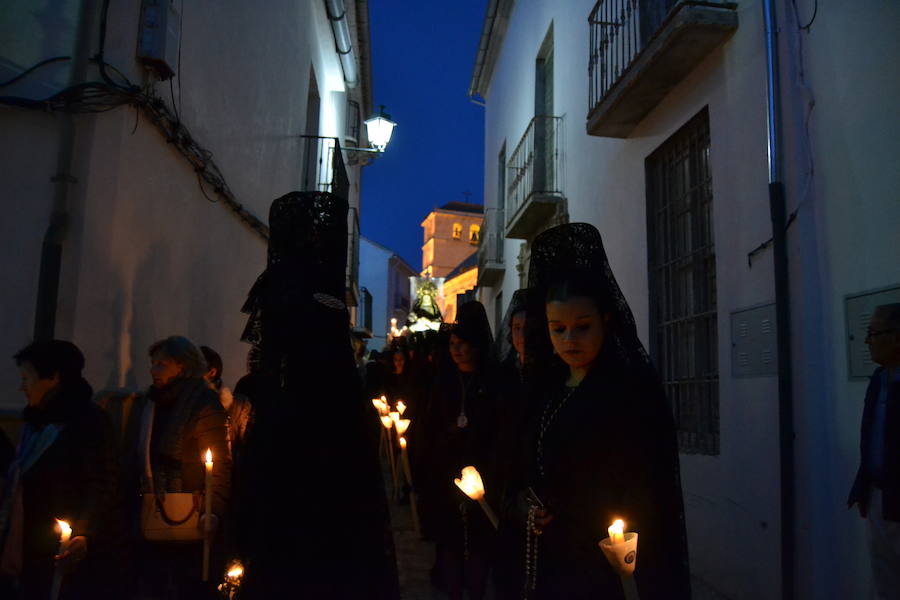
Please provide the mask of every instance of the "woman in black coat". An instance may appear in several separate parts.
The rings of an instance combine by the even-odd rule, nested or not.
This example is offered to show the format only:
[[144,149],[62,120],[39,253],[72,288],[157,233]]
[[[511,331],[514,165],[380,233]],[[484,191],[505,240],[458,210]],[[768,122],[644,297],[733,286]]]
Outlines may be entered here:
[[524,436],[522,469],[514,499],[526,544],[525,576],[527,593],[535,598],[618,599],[623,597],[620,580],[597,546],[616,517],[626,520],[628,530],[640,534],[635,579],[642,600],[678,600],[690,597],[684,518],[674,423],[659,379],[637,337],[633,316],[611,272],[597,229],[580,222],[547,230],[534,241],[529,272],[529,286],[544,299],[544,310],[528,315],[527,349],[535,364],[525,375],[534,408]]
[[469,302],[459,307],[457,323],[452,327],[449,339],[449,351],[452,362],[441,364],[425,419],[426,443],[423,470],[428,475],[424,482],[423,513],[426,532],[436,542],[437,562],[436,574],[451,599],[463,598],[463,589],[468,589],[470,599],[479,599],[484,594],[494,542],[495,532],[479,507],[458,490],[453,482],[465,466],[475,466],[483,476],[487,486],[491,485],[496,439],[496,369],[490,358],[492,337],[483,305],[477,302]]
[[[77,347],[66,341],[52,340],[36,342],[22,349],[14,357],[21,373],[22,390],[27,398],[22,437],[6,476],[0,503],[0,561],[7,594],[17,587],[24,598],[48,598],[55,568],[67,573],[62,583],[60,598],[87,598],[119,593],[117,571],[110,568],[111,541],[118,537],[109,527],[123,522],[113,514],[118,482],[115,443],[111,425],[105,413],[91,402],[92,388],[81,376],[84,359]],[[66,520],[73,529],[66,550],[59,552],[59,534],[55,529],[56,519]]]

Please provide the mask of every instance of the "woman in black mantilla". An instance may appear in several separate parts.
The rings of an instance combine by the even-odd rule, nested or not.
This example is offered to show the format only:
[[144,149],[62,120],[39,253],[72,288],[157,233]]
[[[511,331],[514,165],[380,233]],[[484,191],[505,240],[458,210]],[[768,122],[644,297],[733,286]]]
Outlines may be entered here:
[[267,268],[251,289],[244,311],[251,315],[242,339],[255,345],[253,371],[261,382],[245,444],[239,495],[239,545],[247,570],[242,597],[246,599],[296,598],[387,599],[399,596],[386,501],[377,456],[377,431],[370,427],[372,406],[364,397],[351,346],[349,313],[344,303],[348,208],[346,200],[330,193],[293,192],[273,201],[270,211],[270,233]]
[[[424,461],[427,472],[423,501],[423,515],[426,533],[436,542],[437,559],[435,575],[451,599],[461,599],[466,588],[471,599],[482,599],[487,581],[495,532],[479,507],[460,492],[453,482],[465,466],[474,466],[483,474],[487,487],[493,479],[490,473],[496,441],[495,366],[491,360],[492,335],[483,305],[478,302],[470,302],[459,306],[457,321],[449,332],[449,352],[452,362],[440,363],[431,401],[426,415],[425,432],[427,439]],[[500,498],[489,489],[487,499]]]
[[[641,535],[635,577],[642,600],[690,598],[684,518],[674,424],[661,382],[638,338],[633,317],[610,269],[599,233],[592,225],[577,223],[554,228],[541,234],[534,242],[529,273],[529,286],[545,299],[545,310],[529,314],[527,349],[537,365],[525,375],[536,407],[527,429],[525,461],[516,501],[523,529],[532,530],[526,550],[526,589],[535,598],[614,599],[623,597],[620,581],[597,546],[614,518],[624,518],[628,529]],[[539,500],[527,500],[530,485]]]

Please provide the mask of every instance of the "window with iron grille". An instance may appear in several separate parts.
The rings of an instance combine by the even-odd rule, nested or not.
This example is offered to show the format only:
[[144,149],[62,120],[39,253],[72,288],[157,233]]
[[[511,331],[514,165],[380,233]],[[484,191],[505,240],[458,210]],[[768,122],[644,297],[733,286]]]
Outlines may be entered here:
[[719,395],[716,275],[716,267],[712,212],[713,204],[709,159],[710,143],[708,112],[704,109],[646,159],[649,281],[650,285],[650,348],[661,375],[677,423],[679,448],[683,453],[719,454]]
[[353,100],[348,100],[347,106],[346,139],[351,140],[355,143],[358,143],[360,130],[360,108],[358,103]]

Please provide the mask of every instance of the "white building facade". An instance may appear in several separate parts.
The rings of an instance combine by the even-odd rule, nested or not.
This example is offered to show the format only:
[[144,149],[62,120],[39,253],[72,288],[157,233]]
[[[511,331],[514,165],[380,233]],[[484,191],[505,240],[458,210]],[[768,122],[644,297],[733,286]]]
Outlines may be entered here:
[[369,349],[380,350],[386,345],[391,318],[397,319],[397,328],[403,328],[411,306],[409,277],[417,275],[416,271],[395,252],[365,237],[361,237],[359,255],[360,273],[359,277],[360,291],[360,303],[357,324],[372,333],[372,338],[368,345]]
[[230,384],[244,373],[248,345],[239,341],[247,318],[240,311],[249,290],[266,265],[268,209],[273,199],[295,190],[330,191],[345,197],[350,205],[346,299],[352,311],[358,302],[358,256],[360,160],[337,147],[366,146],[361,119],[372,111],[367,0],[273,1],[262,6],[250,3],[50,0],[13,4],[0,19],[0,80],[6,81],[0,113],[0,175],[7,218],[0,225],[3,253],[0,274],[7,291],[0,298],[0,357],[0,388],[7,390],[0,408],[19,408],[17,371],[10,355],[39,335],[73,340],[87,356],[86,378],[96,387],[141,388],[149,384],[147,349],[152,342],[175,333],[220,351]]
[[[539,232],[559,222],[590,222],[600,230],[616,277],[634,312],[641,338],[660,368],[678,423],[691,564],[695,577],[730,599],[781,599],[783,582],[801,599],[872,597],[865,523],[845,503],[858,463],[859,428],[867,377],[874,368],[862,343],[873,306],[900,300],[900,263],[898,259],[900,118],[895,107],[900,90],[892,61],[900,49],[894,30],[900,6],[873,0],[823,5],[809,0],[717,2],[618,0],[555,2],[536,0],[490,0],[469,94],[485,101],[485,221],[479,258],[479,295],[496,322],[514,292],[527,281],[528,246]],[[784,189],[786,245],[774,244],[769,189]],[[780,322],[790,343],[788,369],[782,364],[779,390],[777,299],[789,311]],[[775,245],[786,254],[787,292],[776,285]],[[769,5],[778,31],[769,54],[764,7]],[[777,89],[766,86],[770,66]],[[768,128],[771,107],[778,127]]]

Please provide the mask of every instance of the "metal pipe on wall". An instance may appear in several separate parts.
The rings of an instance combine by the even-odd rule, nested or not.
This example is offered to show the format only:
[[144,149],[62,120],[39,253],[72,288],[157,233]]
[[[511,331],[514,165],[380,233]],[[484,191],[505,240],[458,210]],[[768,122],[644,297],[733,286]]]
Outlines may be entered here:
[[762,4],[766,39],[768,180],[770,212],[773,231],[773,259],[776,313],[776,329],[778,356],[779,434],[780,462],[781,566],[782,600],[791,600],[795,594],[795,578],[794,559],[796,543],[795,528],[794,406],[790,332],[790,294],[787,250],[786,245],[786,214],[784,185],[781,179],[781,115],[779,77],[777,20],[773,0],[764,0]]
[[[50,221],[43,237],[35,312],[34,339],[52,339],[55,335],[63,249],[68,232],[69,218],[69,200],[72,186],[78,181],[71,173],[74,151],[76,130],[75,115],[63,113],[60,118],[60,133],[55,174],[50,178],[55,183]],[[81,5],[74,57],[68,85],[73,85],[83,82],[86,78],[94,36],[94,25],[97,9],[97,0],[85,0]]]
[[345,83],[348,88],[355,88],[358,84],[358,78],[356,61],[346,15],[346,8],[343,0],[325,0],[326,10],[335,40],[336,49],[340,57]]

